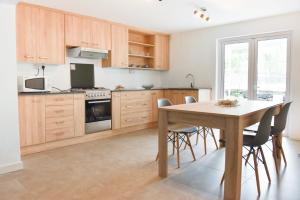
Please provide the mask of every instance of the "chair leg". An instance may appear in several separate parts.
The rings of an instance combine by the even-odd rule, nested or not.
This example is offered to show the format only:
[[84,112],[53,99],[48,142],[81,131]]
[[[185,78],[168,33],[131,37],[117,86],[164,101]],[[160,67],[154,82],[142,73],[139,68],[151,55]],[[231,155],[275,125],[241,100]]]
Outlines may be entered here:
[[258,167],[256,154],[255,149],[252,154],[253,154],[254,165],[256,180],[257,188],[258,192],[258,196],[260,196],[260,185],[259,178]]
[[275,165],[276,173],[279,174],[278,164],[277,161],[277,157],[276,159],[277,155],[277,151],[276,144],[274,138],[274,136],[272,136],[272,142],[273,150],[273,154]]
[[224,182],[225,178],[225,173],[224,171],[221,181],[220,185],[221,183],[221,186]]
[[211,133],[215,144],[216,146],[217,151],[218,149],[218,147],[217,142],[215,137],[214,132],[212,128],[210,128]]
[[196,160],[194,152],[191,144],[189,136],[187,136],[187,143],[186,143],[190,148],[194,161]]
[[199,130],[199,126],[197,130],[196,141],[196,145],[198,145],[199,137],[200,131]]
[[156,161],[158,161],[159,157],[159,153],[158,152],[155,160]]
[[248,162],[251,155],[252,150],[253,152],[253,147],[251,147],[248,154],[246,159],[245,162],[245,166],[246,166]]
[[175,133],[173,133],[173,141],[172,139],[173,151],[172,153],[174,156],[175,152],[175,141],[176,137],[175,139]]
[[203,127],[203,134],[204,146],[205,156],[207,154],[206,141],[206,136],[207,136],[205,127]]
[[268,168],[266,160],[263,152],[262,147],[259,147],[258,149],[261,153],[264,166],[266,173],[270,184],[271,180]]
[[283,157],[283,159],[285,163],[286,166],[287,164],[287,163],[284,151],[282,147],[280,145],[280,150]]
[[176,136],[176,143],[177,157],[177,163],[179,169],[180,167],[180,162],[179,147],[180,147],[179,144],[179,134],[178,133],[174,133],[176,134],[175,138]]

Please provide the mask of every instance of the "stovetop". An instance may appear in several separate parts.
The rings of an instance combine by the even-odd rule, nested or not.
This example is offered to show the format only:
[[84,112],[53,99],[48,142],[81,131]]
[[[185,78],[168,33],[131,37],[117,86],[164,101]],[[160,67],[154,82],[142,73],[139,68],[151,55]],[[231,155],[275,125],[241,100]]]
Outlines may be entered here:
[[79,89],[72,89],[72,91],[84,91],[86,93],[85,98],[86,100],[90,100],[105,99],[111,99],[111,92],[110,90],[106,88],[101,87],[99,88],[82,89],[78,88]]

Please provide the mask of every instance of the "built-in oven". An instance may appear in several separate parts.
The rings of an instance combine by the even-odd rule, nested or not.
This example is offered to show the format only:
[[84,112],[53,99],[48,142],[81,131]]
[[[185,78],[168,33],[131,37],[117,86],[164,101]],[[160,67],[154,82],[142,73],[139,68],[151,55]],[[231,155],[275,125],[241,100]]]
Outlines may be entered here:
[[112,117],[111,110],[111,98],[107,98],[101,99],[103,98],[96,99],[98,98],[95,98],[91,99],[86,99],[85,103],[86,115],[86,134],[98,132],[111,129],[111,122]]

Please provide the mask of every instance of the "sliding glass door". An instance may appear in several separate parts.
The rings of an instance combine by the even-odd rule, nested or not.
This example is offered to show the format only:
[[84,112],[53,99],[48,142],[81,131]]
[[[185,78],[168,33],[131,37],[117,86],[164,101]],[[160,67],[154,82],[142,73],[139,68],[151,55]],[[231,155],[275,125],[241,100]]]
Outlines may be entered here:
[[219,87],[219,98],[225,98],[250,99],[254,99],[270,101],[285,101],[288,97],[288,83],[289,79],[288,75],[289,67],[289,34],[279,34],[281,35],[259,36],[255,37],[239,38],[221,41],[221,46],[220,61],[221,63]]

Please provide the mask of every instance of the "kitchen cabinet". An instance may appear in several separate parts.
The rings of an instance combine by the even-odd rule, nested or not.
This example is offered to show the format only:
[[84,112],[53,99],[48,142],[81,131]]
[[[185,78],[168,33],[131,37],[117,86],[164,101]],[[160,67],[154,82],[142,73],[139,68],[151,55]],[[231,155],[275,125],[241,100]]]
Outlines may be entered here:
[[17,60],[20,62],[26,62],[48,64],[63,64],[65,60],[64,37],[64,13],[58,12],[48,9],[25,4],[17,4],[16,18],[17,24]]
[[154,67],[155,69],[164,70],[168,70],[169,68],[169,37],[168,35],[164,35],[158,34],[156,35],[155,36],[155,63]]
[[192,96],[198,100],[198,90],[165,90],[164,93],[164,97],[170,100],[174,105],[183,104],[185,103],[185,96]]
[[121,99],[120,99],[121,97],[120,92],[113,92],[112,95],[112,129],[117,129],[121,128],[121,112],[120,114],[121,108]]
[[111,27],[110,23],[100,20],[94,18],[75,15],[66,14],[65,19],[66,27],[65,31],[66,39],[66,46],[71,47],[79,46],[93,48],[109,50],[111,49]]
[[19,113],[20,143],[21,147],[45,143],[45,96],[37,95],[19,96]]
[[112,38],[112,43],[111,50],[108,61],[103,64],[104,67],[128,67],[128,29],[126,26],[120,25],[112,24],[111,28]]
[[156,90],[152,92],[151,91],[152,97],[152,122],[157,122],[158,120],[158,113],[157,100],[161,98],[164,98],[164,92],[161,90]]
[[80,93],[76,94],[64,94],[42,95],[44,94],[36,95],[19,95],[19,115],[21,147],[25,147],[35,145],[66,139],[85,135],[85,97],[84,93]]

